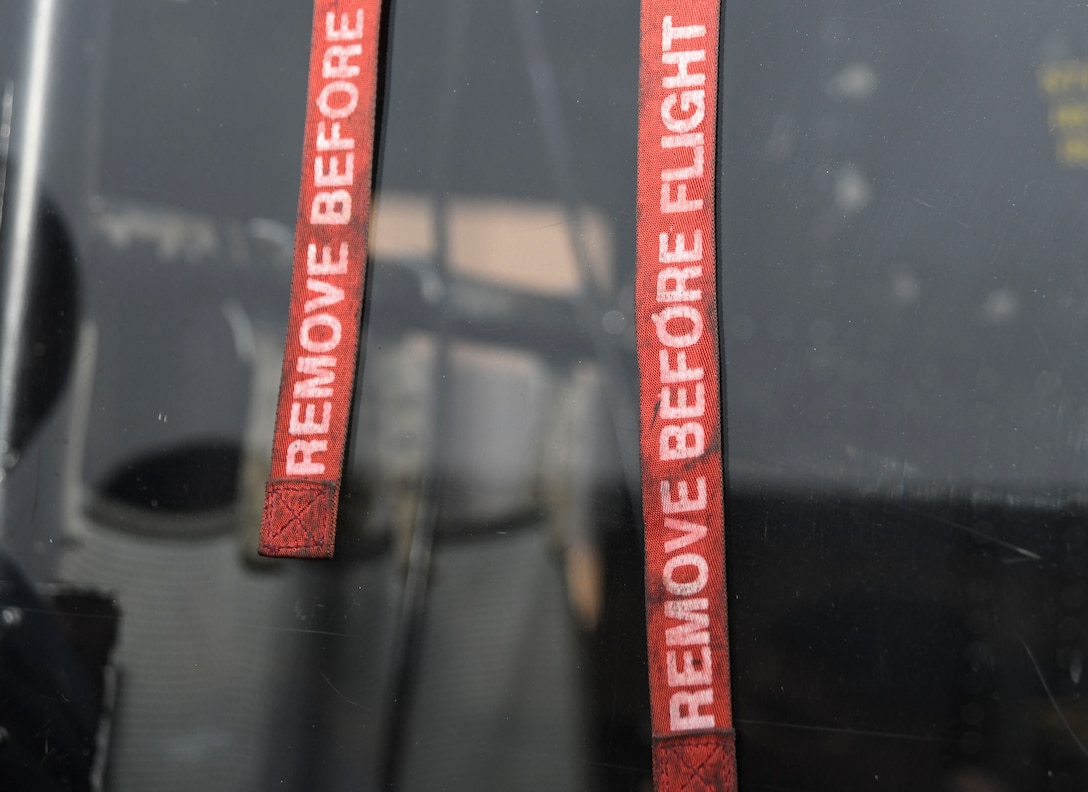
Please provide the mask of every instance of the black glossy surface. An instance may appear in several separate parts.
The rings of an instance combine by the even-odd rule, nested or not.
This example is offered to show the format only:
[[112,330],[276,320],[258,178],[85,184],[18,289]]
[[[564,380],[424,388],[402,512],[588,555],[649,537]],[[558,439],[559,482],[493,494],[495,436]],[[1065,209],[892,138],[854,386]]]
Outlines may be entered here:
[[[77,288],[80,323],[35,300],[39,326],[78,329],[71,358],[31,374],[23,393],[64,383],[59,399],[41,406],[21,453],[5,458],[0,546],[39,590],[56,581],[112,591],[121,609],[117,701],[104,789],[647,790],[649,758],[641,547],[622,462],[636,424],[627,405],[635,387],[632,311],[638,3],[397,0],[388,23],[367,329],[336,561],[329,563],[262,563],[253,554],[278,379],[303,116],[309,9],[296,2],[59,1],[42,186],[70,238],[76,272],[49,296]],[[725,21],[720,117],[720,251],[731,494],[727,534],[734,700],[744,790],[1077,790],[1088,781],[1088,714],[1083,695],[1088,510],[1084,252],[1088,247],[1088,11],[1075,3],[730,0]],[[10,80],[19,113],[31,3],[0,3],[0,81]]]

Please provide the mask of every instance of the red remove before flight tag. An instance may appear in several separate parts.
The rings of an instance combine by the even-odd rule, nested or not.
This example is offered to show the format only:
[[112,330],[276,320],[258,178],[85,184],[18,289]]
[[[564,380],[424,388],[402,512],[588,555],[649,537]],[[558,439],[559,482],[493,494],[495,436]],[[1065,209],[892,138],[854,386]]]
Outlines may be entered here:
[[715,166],[720,0],[643,0],[641,7],[637,205],[636,331],[640,386],[640,445],[645,533],[647,631],[652,718],[655,786],[658,792],[699,792],[737,789],[736,764],[731,706],[724,552],[723,441],[716,299]]
[[297,220],[289,318],[271,465],[261,526],[259,553],[266,556],[316,558],[333,556],[337,508],[355,376],[365,276],[373,158],[381,0],[315,0],[300,197]]

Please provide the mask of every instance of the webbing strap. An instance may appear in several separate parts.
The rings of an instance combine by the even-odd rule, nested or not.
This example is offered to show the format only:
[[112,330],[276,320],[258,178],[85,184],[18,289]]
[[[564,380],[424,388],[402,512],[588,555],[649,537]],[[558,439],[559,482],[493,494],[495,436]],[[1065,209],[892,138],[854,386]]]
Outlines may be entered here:
[[[658,792],[737,789],[730,695],[724,556],[723,443],[717,331],[714,190],[720,0],[642,0],[639,103],[636,319],[640,391],[640,439],[646,551],[646,597],[655,783]],[[336,517],[358,348],[367,248],[381,0],[315,0],[304,151],[287,340],[259,550],[265,556],[330,557],[334,549]]]
[[355,375],[365,277],[373,152],[381,0],[315,0],[299,209],[297,219],[288,329],[276,422],[270,479],[267,483],[259,546],[261,555],[287,557],[329,557],[333,555],[338,501]]
[[637,206],[636,334],[640,384],[640,444],[645,535],[647,632],[650,676],[655,786],[658,792],[736,790],[736,765],[730,694],[724,553],[723,443],[718,344],[714,189],[720,0],[643,0],[641,8]]

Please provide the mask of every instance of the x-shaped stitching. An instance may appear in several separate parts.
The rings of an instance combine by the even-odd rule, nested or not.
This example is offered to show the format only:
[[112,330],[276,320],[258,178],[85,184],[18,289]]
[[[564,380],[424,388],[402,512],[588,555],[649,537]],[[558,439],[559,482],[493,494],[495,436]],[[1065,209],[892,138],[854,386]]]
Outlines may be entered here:
[[[690,790],[712,789],[715,778],[715,770],[721,770],[721,748],[714,748],[713,752],[708,756],[706,761],[696,766],[691,765],[685,760],[683,751],[675,751],[674,757],[687,769],[693,773],[677,792],[686,792]],[[709,775],[704,775],[705,771]]]
[[[275,507],[277,512],[282,513],[281,509],[292,515],[286,519],[277,520],[278,524],[274,528],[274,536],[277,540],[291,527],[296,524],[306,535],[304,546],[315,544],[313,531],[308,528],[305,514],[320,501],[324,493],[309,488],[297,487],[282,487],[275,490],[273,496],[276,500]],[[305,502],[301,502],[297,496],[303,494],[309,496]]]

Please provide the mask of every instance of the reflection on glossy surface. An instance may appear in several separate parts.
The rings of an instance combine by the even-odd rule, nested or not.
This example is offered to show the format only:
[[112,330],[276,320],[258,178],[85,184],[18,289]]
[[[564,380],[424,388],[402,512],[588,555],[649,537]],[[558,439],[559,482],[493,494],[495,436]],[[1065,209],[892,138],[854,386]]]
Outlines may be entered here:
[[89,791],[100,782],[105,762],[115,690],[115,669],[110,665],[118,618],[116,603],[102,593],[56,587],[48,598],[33,591],[15,564],[0,554],[0,702],[0,777],[10,789]]
[[[0,85],[10,85],[13,153],[36,56],[50,75],[36,189],[49,209],[34,241],[61,251],[66,265],[37,271],[49,288],[34,315],[71,350],[19,379],[31,403],[23,446],[9,468],[0,540],[41,602],[56,602],[55,581],[117,598],[116,696],[103,790],[404,789],[645,790],[650,770],[641,545],[629,484],[635,377],[632,303],[637,5],[399,0],[393,8],[382,115],[366,328],[336,559],[330,563],[271,563],[254,555],[282,353],[304,102],[309,12],[303,3],[52,2],[0,5]],[[728,392],[731,651],[741,779],[745,789],[1077,790],[1088,780],[1088,715],[1083,696],[1088,589],[1084,252],[1088,185],[1084,182],[1085,10],[1077,4],[730,1],[724,34],[721,152],[721,311]],[[56,46],[36,50],[23,31],[53,6]],[[0,234],[14,215],[8,178]],[[0,725],[10,723],[11,701],[0,696]]]

